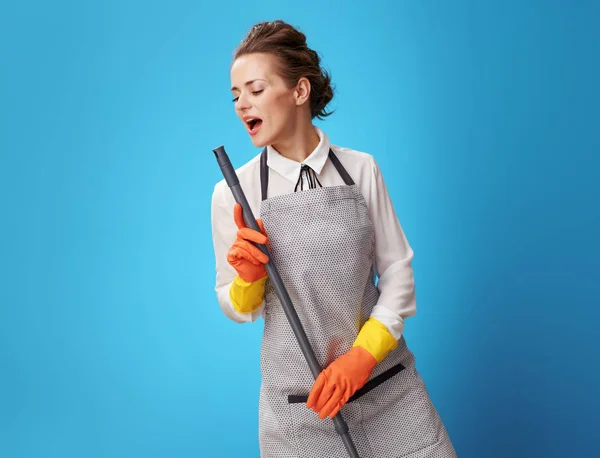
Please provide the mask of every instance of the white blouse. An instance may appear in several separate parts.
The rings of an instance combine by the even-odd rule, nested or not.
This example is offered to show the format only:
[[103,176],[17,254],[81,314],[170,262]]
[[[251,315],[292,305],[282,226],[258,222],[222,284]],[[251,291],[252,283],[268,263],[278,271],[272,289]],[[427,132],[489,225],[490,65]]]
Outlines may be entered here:
[[[377,287],[380,293],[379,299],[371,315],[385,325],[395,338],[399,339],[404,329],[404,319],[416,313],[415,287],[412,265],[413,253],[397,217],[380,170],[372,155],[331,144],[327,135],[320,128],[314,127],[320,138],[317,148],[301,163],[286,158],[271,147],[267,147],[269,173],[268,198],[293,192],[300,174],[301,165],[306,164],[315,171],[322,186],[344,185],[344,181],[328,157],[329,149],[333,150],[361,191],[368,206],[375,233],[375,272],[378,277]],[[233,216],[234,199],[230,189],[224,179],[215,185],[212,197],[211,212],[212,232],[216,262],[216,284],[215,289],[220,307],[227,317],[239,323],[256,321],[262,315],[265,305],[264,300],[258,309],[251,313],[243,314],[236,311],[229,299],[229,288],[237,273],[227,261],[227,252],[235,240],[237,231]],[[236,171],[243,191],[255,217],[260,218],[261,189],[260,184],[260,153]],[[308,189],[308,183],[304,182],[303,188]]]

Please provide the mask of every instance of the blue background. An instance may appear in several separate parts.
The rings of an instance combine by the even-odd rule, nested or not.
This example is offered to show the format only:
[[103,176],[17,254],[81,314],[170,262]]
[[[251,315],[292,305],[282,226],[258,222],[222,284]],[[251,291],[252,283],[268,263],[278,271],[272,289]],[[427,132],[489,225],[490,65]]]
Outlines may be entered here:
[[407,322],[406,336],[460,457],[582,457],[596,454],[599,400],[599,211],[600,93],[598,4],[591,1],[515,1],[289,2],[240,2],[146,1],[4,3],[0,8],[0,199],[2,216],[0,314],[0,456],[8,458],[41,457],[258,457],[256,413],[260,380],[258,361],[262,322],[242,326],[227,320],[216,303],[209,203],[214,184],[222,178],[211,149],[224,143],[236,168],[257,154],[234,112],[228,87],[231,52],[255,22],[281,18],[301,28],[332,74],[337,88],[334,117],[320,123],[334,143],[375,154],[414,252],[419,312]]

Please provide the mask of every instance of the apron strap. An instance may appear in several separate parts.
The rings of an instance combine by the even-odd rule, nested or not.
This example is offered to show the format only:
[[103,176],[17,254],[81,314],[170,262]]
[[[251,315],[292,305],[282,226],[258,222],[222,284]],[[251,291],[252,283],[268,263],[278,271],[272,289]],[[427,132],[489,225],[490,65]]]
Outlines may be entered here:
[[262,200],[266,200],[268,187],[268,180],[269,176],[267,162],[267,148],[265,147],[261,153],[260,164],[260,172],[261,188],[261,192]]
[[354,182],[348,173],[332,150],[330,148],[329,153],[329,157],[332,162],[343,179],[346,185],[354,185]]
[[[267,196],[269,172],[267,164],[267,148],[265,147],[261,153],[260,164],[261,195],[262,200],[266,200]],[[344,181],[346,185],[353,185],[355,184],[353,180],[341,163],[330,147],[329,154],[329,158]]]

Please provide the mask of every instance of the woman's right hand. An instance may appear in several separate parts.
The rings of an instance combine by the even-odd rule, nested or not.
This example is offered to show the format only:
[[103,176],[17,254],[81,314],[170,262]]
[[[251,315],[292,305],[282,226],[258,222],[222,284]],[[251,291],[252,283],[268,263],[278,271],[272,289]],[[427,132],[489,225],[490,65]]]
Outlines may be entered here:
[[251,242],[262,244],[268,244],[268,240],[267,235],[261,220],[257,218],[257,223],[261,231],[259,232],[247,227],[243,218],[243,210],[240,204],[236,203],[234,207],[234,220],[238,228],[237,236],[235,241],[230,248],[227,255],[227,260],[232,267],[236,270],[239,277],[246,282],[251,283],[266,277],[267,273],[264,264],[269,263],[269,258],[255,246]]

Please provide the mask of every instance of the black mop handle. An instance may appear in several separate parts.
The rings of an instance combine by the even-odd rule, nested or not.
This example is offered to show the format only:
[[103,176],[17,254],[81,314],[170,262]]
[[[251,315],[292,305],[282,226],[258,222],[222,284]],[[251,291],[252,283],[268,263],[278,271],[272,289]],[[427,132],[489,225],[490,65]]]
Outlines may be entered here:
[[[265,266],[270,279],[280,300],[285,313],[311,371],[315,380],[322,370],[314,353],[292,302],[274,263],[269,261]],[[213,150],[226,182],[230,188],[236,202],[243,207],[243,216],[247,226],[259,232],[261,232],[241,187],[236,173],[223,146],[221,146]],[[360,458],[348,431],[348,427],[340,412],[333,419],[336,431],[340,434],[347,450],[351,458]],[[262,244],[255,244],[259,249],[271,259],[267,246]]]

